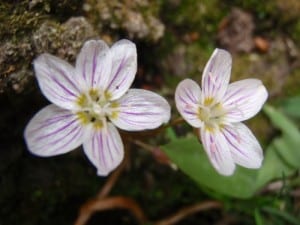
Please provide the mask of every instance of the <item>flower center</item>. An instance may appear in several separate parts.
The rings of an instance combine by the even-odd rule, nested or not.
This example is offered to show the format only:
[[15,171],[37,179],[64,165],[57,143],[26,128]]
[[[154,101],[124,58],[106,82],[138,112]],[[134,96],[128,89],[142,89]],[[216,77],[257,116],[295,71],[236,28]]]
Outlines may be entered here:
[[221,103],[214,103],[214,99],[210,98],[204,100],[204,104],[199,105],[197,115],[200,120],[203,121],[205,126],[208,130],[213,131],[214,129],[219,127],[222,126],[223,119],[225,115],[225,111]]
[[118,103],[109,99],[111,95],[107,92],[100,91],[92,89],[85,93],[81,94],[77,99],[77,105],[79,106],[79,110],[76,113],[80,121],[84,124],[92,124],[96,128],[102,128],[106,126],[107,120],[110,117],[116,117],[118,114]]

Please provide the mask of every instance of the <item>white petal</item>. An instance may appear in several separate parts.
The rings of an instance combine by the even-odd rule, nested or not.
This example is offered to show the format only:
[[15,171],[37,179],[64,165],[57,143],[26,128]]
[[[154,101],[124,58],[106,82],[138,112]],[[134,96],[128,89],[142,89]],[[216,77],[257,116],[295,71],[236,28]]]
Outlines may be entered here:
[[112,55],[112,69],[108,85],[107,90],[111,96],[111,100],[117,99],[123,95],[129,88],[134,80],[137,69],[137,53],[135,44],[128,40],[120,40],[113,45],[110,50]]
[[119,133],[117,129],[110,123],[108,123],[106,129],[102,129],[96,130],[90,139],[84,142],[83,147],[85,153],[89,159],[94,165],[97,169],[98,175],[102,176],[106,176],[112,171],[120,164],[123,159],[124,155],[124,149],[122,141]]
[[232,175],[235,169],[235,165],[230,151],[226,140],[222,133],[219,131],[215,130],[212,132],[203,127],[202,129],[201,127],[201,138],[203,146],[212,164],[217,171],[221,174],[227,176]]
[[199,118],[197,114],[198,114],[198,111],[199,105],[201,101],[201,90],[198,84],[192,80],[190,79],[186,79],[182,81],[181,81],[177,87],[175,93],[175,100],[176,106],[178,110],[181,115],[191,126],[196,127],[201,127],[203,123]]
[[162,124],[168,122],[170,118],[170,106],[164,98],[157,94],[153,92],[145,90],[139,89],[130,89],[123,97],[116,101],[119,106],[117,109],[118,111],[117,116],[111,116],[110,119],[116,126],[122,129],[129,131],[136,131],[156,128]]
[[268,96],[267,90],[266,89],[260,80],[256,79],[247,79],[239,81],[230,84],[224,98],[223,102],[223,106],[228,113],[227,113],[226,117],[226,121],[231,122],[238,122],[246,120],[252,117],[260,111]]
[[100,40],[90,40],[85,43],[80,52],[77,58],[76,63],[76,72],[78,77],[80,77],[85,85],[84,89],[99,88],[103,90],[106,88],[111,71],[112,61],[111,54],[107,45],[104,41]]
[[47,106],[38,112],[30,121],[25,130],[24,134],[28,149],[34,154],[41,156],[52,156],[62,154],[70,151],[82,144],[85,137],[85,132],[84,128],[80,125],[75,115],[68,110],[63,109],[56,106],[57,105],[52,104]]
[[244,167],[251,168],[258,168],[261,166],[263,158],[263,152],[261,147],[255,137],[252,133],[244,124],[240,123],[236,123],[231,126],[226,126],[221,130],[228,144],[233,158],[236,163]]
[[63,108],[68,109],[76,109],[75,99],[80,95],[80,91],[78,85],[75,75],[74,69],[71,65],[64,61],[56,57],[49,54],[41,54],[34,62],[34,67],[37,79],[40,87],[44,95],[53,103]]
[[202,85],[203,97],[202,95],[203,101],[207,98],[212,98],[217,102],[223,97],[226,91],[229,82],[231,70],[232,63],[232,59],[230,53],[224,50],[220,49],[216,49],[213,53],[205,67],[202,78]]

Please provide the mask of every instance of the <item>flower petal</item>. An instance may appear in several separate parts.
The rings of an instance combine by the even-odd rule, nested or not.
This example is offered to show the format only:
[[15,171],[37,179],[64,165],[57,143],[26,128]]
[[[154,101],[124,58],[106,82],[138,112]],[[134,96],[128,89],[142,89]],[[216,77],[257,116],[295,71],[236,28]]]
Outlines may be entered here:
[[203,124],[203,122],[199,119],[198,114],[199,103],[201,102],[201,90],[198,84],[192,80],[190,79],[186,79],[182,81],[181,81],[177,87],[175,93],[175,100],[176,106],[178,110],[181,115],[191,126],[200,128]]
[[75,115],[68,110],[60,108],[53,104],[47,106],[38,112],[30,121],[25,130],[24,134],[27,145],[29,150],[34,154],[41,156],[52,156],[62,154],[70,151],[76,148],[82,144],[85,137],[85,132],[84,128],[80,124]]
[[232,63],[232,59],[230,53],[224,50],[220,49],[215,49],[215,50],[209,60],[205,67],[202,78],[203,102],[205,102],[205,99],[212,99],[216,102],[219,102],[225,94],[229,82],[230,76]]
[[263,158],[263,153],[262,149],[260,145],[253,134],[244,124],[240,123],[236,123],[231,126],[225,126],[222,131],[230,149],[233,159],[236,163],[242,166],[249,168],[258,168],[261,166]]
[[137,69],[137,53],[135,44],[128,40],[120,40],[113,45],[110,50],[112,55],[112,70],[110,78],[107,89],[108,92],[111,96],[111,100],[117,99],[123,95],[129,88],[134,80]]
[[44,95],[53,103],[63,108],[68,109],[75,109],[76,107],[75,101],[77,97],[80,93],[77,82],[74,78],[74,69],[71,65],[64,61],[56,57],[49,54],[41,54],[34,62],[34,67],[38,81],[40,87]]
[[94,165],[97,169],[98,175],[102,176],[106,176],[120,164],[123,159],[124,155],[124,149],[122,141],[119,133],[117,129],[110,123],[108,123],[106,129],[102,129],[96,130],[90,139],[84,142],[83,147],[85,153],[89,159]]
[[168,122],[170,118],[170,107],[168,103],[164,98],[157,94],[153,92],[145,90],[139,89],[130,89],[123,97],[115,102],[119,105],[116,109],[117,114],[110,117],[110,120],[118,127],[125,130],[132,131],[136,131],[148,129],[152,129],[157,127],[164,123]]
[[221,132],[216,130],[212,131],[210,131],[204,127],[202,128],[201,129],[201,138],[203,146],[214,168],[221,174],[227,176],[232,175],[235,169],[235,165],[228,146],[227,142],[225,138]]
[[86,85],[82,87],[86,90],[92,88],[99,88],[103,90],[106,88],[111,71],[112,61],[111,54],[107,45],[104,41],[100,40],[90,40],[85,43],[80,52],[77,58],[76,63],[76,68],[77,76],[81,78]]
[[238,122],[246,120],[252,117],[260,111],[268,96],[267,90],[266,89],[260,80],[256,79],[247,79],[239,81],[230,84],[224,98],[223,102],[223,106],[227,112],[226,121],[231,122]]

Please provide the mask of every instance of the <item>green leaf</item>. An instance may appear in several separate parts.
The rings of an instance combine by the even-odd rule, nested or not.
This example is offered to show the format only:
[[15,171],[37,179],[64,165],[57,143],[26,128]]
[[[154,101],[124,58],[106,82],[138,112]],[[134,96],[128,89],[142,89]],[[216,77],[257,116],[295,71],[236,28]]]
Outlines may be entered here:
[[166,130],[166,137],[170,139],[172,141],[176,140],[177,138],[176,134],[172,128],[170,127],[169,126]]
[[201,186],[204,186],[222,194],[233,197],[240,198],[248,198],[252,196],[256,191],[255,180],[257,172],[256,170],[251,170],[239,167],[235,171],[234,175],[228,177],[218,174],[212,166],[208,159],[206,154],[202,146],[197,139],[198,138],[192,137],[194,138],[184,138],[178,139],[167,144],[161,147],[163,150],[174,163],[185,173]]
[[294,143],[287,140],[287,138],[279,137],[281,138],[276,138],[273,142],[277,152],[285,162],[289,165],[294,168],[300,168],[300,160],[299,162],[300,156],[300,152],[298,148],[299,145],[295,145]]
[[300,133],[298,129],[291,120],[282,113],[274,108],[270,106],[265,106],[264,109],[265,112],[269,117],[274,126],[282,131],[282,137],[278,138],[274,140],[274,146],[276,147],[277,151],[286,162],[296,168],[300,168],[300,152],[298,146],[300,146]]
[[285,135],[292,139],[290,140],[292,141],[298,141],[300,136],[299,130],[298,129],[291,120],[287,118],[284,114],[277,110],[273,107],[268,105],[265,105],[263,109],[264,109],[264,111],[270,119],[272,123],[276,128],[280,129],[283,133],[283,135]]
[[290,224],[296,225],[300,225],[300,221],[299,218],[297,218],[286,212],[278,210],[278,209],[270,207],[263,207],[263,210],[280,218],[284,220]]
[[270,181],[274,179],[282,178],[284,176],[290,176],[293,171],[293,170],[289,165],[284,162],[281,157],[277,152],[277,150],[273,142],[267,149],[266,152],[265,159],[261,168],[258,173],[256,184],[257,189],[262,187]]
[[263,218],[258,208],[256,208],[254,212],[254,216],[256,225],[264,225]]
[[283,111],[289,115],[295,117],[300,118],[300,96],[296,96],[291,98],[290,98],[284,101],[282,105]]

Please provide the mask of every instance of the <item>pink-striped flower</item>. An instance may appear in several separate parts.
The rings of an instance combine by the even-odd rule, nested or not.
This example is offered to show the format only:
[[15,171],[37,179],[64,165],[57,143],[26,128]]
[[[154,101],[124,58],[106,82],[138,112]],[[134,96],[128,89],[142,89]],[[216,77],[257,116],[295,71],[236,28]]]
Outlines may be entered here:
[[137,56],[135,44],[127,40],[118,41],[110,48],[101,40],[90,40],[85,43],[77,58],[75,68],[63,60],[49,54],[43,54],[34,61],[34,67],[39,86],[43,93],[53,104],[46,106],[33,117],[25,129],[25,139],[29,150],[33,153],[40,156],[53,156],[68,152],[83,144],[84,152],[97,169],[98,175],[106,175],[118,166],[124,157],[124,147],[119,133],[116,127],[129,131],[137,131],[156,128],[170,119],[170,106],[164,98],[150,91],[138,89],[129,89],[135,77],[137,69]]
[[177,109],[185,120],[192,126],[199,129],[199,137],[210,160],[215,169],[222,175],[229,175],[233,174],[236,164],[249,168],[260,168],[263,158],[263,154],[260,145],[252,133],[242,122],[252,117],[260,111],[268,95],[266,89],[260,80],[254,79],[246,79],[229,84],[232,60],[230,55],[226,50],[216,49],[205,67],[202,78],[202,91],[197,83],[190,79],[186,79],[181,82],[176,89],[175,98]]

